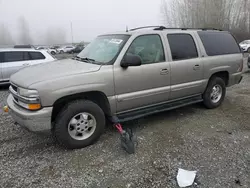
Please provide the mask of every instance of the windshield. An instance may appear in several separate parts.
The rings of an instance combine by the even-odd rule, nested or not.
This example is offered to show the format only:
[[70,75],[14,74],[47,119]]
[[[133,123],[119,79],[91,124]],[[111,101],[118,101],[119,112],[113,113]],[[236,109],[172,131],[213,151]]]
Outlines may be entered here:
[[85,59],[90,59],[94,61],[99,64],[106,64],[113,63],[124,45],[128,39],[130,35],[104,35],[98,37],[84,48],[84,50],[77,55],[77,57]]

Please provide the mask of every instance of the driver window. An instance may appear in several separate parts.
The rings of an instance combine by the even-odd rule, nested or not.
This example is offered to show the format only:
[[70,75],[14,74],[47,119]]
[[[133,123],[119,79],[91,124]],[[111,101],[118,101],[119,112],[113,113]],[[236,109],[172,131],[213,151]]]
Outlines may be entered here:
[[161,39],[159,35],[142,35],[144,36],[140,36],[135,39],[130,46],[127,52],[127,54],[133,55],[137,55],[141,58],[142,62],[142,64],[149,64],[153,63],[164,62],[165,61],[165,57],[162,43]]

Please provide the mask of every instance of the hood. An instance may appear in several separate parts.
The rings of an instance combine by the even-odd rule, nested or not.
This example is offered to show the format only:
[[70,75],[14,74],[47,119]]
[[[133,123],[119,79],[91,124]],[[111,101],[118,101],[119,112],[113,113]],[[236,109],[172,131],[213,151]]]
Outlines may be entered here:
[[70,59],[67,59],[63,60],[59,60],[47,63],[46,63],[35,65],[22,69],[16,73],[11,76],[10,81],[17,85],[22,87],[27,88],[31,85],[39,82],[51,80],[61,77],[70,76],[70,75],[86,73],[98,71],[100,69],[101,65],[92,64],[78,61],[76,60]]
[[242,47],[244,47],[250,45],[248,44],[242,43],[244,44],[238,44]]

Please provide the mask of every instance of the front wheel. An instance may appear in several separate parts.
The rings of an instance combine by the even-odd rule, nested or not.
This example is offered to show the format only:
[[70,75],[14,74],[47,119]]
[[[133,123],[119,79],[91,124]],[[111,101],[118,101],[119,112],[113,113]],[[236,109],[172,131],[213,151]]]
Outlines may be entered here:
[[212,77],[209,82],[207,87],[203,95],[203,102],[206,107],[210,109],[216,108],[221,105],[225,97],[226,92],[226,88],[225,83],[223,79],[219,77]]
[[103,132],[105,127],[105,116],[102,110],[98,105],[91,101],[85,100],[79,100],[72,102],[65,106],[59,114],[56,119],[54,130],[54,134],[56,139],[59,144],[66,148],[71,149],[76,149],[85,147],[90,145],[97,141]]

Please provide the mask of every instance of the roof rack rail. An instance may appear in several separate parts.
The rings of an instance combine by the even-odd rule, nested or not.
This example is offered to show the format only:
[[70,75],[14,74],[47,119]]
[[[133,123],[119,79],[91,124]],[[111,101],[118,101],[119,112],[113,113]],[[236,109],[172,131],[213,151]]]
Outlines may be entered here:
[[153,29],[156,30],[171,29],[176,30],[174,29],[178,30],[176,29],[183,30],[213,30],[222,31],[224,30],[213,28],[167,28],[163,26],[160,26],[160,27]]
[[[133,31],[141,29],[152,28],[158,29],[158,30],[162,30],[166,28],[167,27],[161,26],[145,26],[143,27],[139,27],[131,29],[128,31]],[[160,29],[160,28],[161,28],[162,29]]]
[[151,28],[155,28],[152,30],[158,30],[171,29],[176,30],[174,29],[178,30],[176,29],[183,30],[205,30],[203,31],[209,30],[213,30],[222,31],[224,30],[213,28],[167,28],[164,26],[145,26],[143,27],[139,27],[131,29],[128,31],[133,31],[141,29]]

